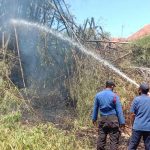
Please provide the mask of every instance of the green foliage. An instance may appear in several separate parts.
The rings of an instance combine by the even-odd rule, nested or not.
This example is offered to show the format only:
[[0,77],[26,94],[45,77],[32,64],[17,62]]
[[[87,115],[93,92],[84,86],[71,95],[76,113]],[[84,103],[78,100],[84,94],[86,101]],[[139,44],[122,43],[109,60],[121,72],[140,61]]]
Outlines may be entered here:
[[20,110],[20,107],[23,103],[20,97],[19,96],[17,88],[12,85],[7,79],[2,79],[5,77],[7,68],[4,63],[3,66],[3,70],[1,66],[1,75],[3,74],[3,76],[1,76],[1,80],[0,88],[1,92],[0,99],[0,112],[1,116],[0,121],[0,133],[2,133],[0,136],[0,150],[51,150],[49,149],[56,150],[71,150],[75,149],[84,150],[84,149],[89,150],[91,149],[91,144],[88,138],[86,138],[79,140],[77,136],[75,134],[76,131],[72,130],[70,132],[55,128],[53,124],[44,124],[40,123],[37,125],[29,125],[31,124],[23,125],[21,122],[21,118],[22,118]]
[[90,149],[89,147],[89,143],[88,139],[82,140],[78,140],[74,134],[74,132],[70,132],[68,133],[62,130],[60,130],[56,128],[51,124],[43,124],[32,126],[28,126],[20,124],[19,122],[17,123],[16,117],[19,118],[16,116],[6,117],[4,122],[0,121],[0,132],[4,134],[0,134],[0,149],[3,150],[51,150],[49,149],[56,150],[70,150],[77,149],[81,150],[86,149],[86,150]]
[[147,36],[143,38],[138,40],[133,43],[134,45],[132,47],[133,57],[132,59],[135,64],[139,66],[150,67],[150,36]]
[[146,48],[150,48],[150,36],[146,36],[142,38],[135,41],[134,43],[140,46],[141,46],[146,49]]
[[[91,117],[93,106],[94,98],[97,92],[101,89],[102,89],[105,84],[106,79],[108,74],[108,70],[107,70],[98,63],[98,62],[87,56],[80,56],[80,57],[76,55],[75,57],[76,63],[76,71],[73,78],[69,80],[71,84],[70,89],[71,95],[76,101],[77,99],[77,106],[76,110],[77,114],[77,119],[75,122],[75,126],[80,126],[78,127],[87,126],[91,126]],[[92,64],[91,62],[92,60]]]
[[19,95],[17,88],[12,85],[8,79],[8,75],[7,74],[9,70],[9,65],[8,65],[2,61],[0,63],[1,68],[0,71],[0,115],[2,114],[6,114],[11,112],[19,110],[20,107],[22,103],[22,101]]
[[19,121],[21,117],[21,116],[20,112],[15,112],[5,115],[4,114],[1,118],[1,122],[8,123],[14,123]]

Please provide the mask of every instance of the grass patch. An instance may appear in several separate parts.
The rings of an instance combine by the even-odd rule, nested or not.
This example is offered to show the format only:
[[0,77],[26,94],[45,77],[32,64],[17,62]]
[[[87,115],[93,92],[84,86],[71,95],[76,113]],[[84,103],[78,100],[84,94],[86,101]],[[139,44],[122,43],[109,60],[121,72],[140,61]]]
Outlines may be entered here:
[[85,138],[84,140],[78,140],[76,136],[75,135],[74,131],[69,132],[65,131],[55,128],[53,124],[41,124],[33,126],[29,125],[23,125],[19,122],[19,118],[20,116],[18,112],[17,114],[5,116],[0,122],[0,132],[4,134],[0,134],[0,149],[3,150],[51,150],[49,149],[56,150],[72,150],[77,149],[81,150],[86,149],[86,150],[91,149],[89,140]]

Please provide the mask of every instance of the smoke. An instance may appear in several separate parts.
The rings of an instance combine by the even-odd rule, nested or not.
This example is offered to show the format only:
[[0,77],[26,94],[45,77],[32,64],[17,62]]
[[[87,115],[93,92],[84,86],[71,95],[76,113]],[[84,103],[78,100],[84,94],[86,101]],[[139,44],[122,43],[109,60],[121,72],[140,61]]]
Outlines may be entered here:
[[[55,10],[50,8],[54,6],[51,6],[52,1],[50,0],[0,0],[0,23],[1,33],[4,32],[10,35],[9,47],[11,50],[15,49],[17,54],[16,44],[16,40],[14,32],[14,26],[17,32],[19,49],[20,53],[20,57],[23,70],[24,77],[27,90],[26,91],[26,95],[33,101],[33,105],[40,107],[48,107],[52,108],[53,106],[58,107],[63,107],[65,110],[66,101],[71,100],[67,83],[73,74],[74,66],[74,60],[72,56],[72,47],[64,41],[57,38],[43,31],[39,31],[39,30],[33,27],[25,27],[21,26],[17,27],[9,23],[11,19],[24,19],[28,21],[32,21],[37,22],[41,24],[45,24],[54,28],[56,28],[56,19],[52,25],[50,23],[52,19]],[[15,84],[22,88],[22,80],[21,76],[19,62],[13,69],[12,75],[11,77]]]
[[27,86],[33,88],[39,88],[40,93],[44,92],[45,93],[49,91],[50,90],[55,89],[55,87],[60,86],[57,84],[63,84],[63,80],[66,78],[67,72],[67,68],[71,73],[70,68],[72,64],[71,62],[73,61],[71,57],[71,46],[61,40],[55,39],[57,38],[44,32],[42,32],[37,29],[32,27],[28,27],[20,26],[21,27],[17,27],[17,32],[19,39],[19,48],[21,52],[21,58],[25,74],[26,82],[27,82]]
[[[69,43],[61,39],[59,39],[55,36],[46,32],[47,31],[42,31],[37,28],[29,26],[21,26],[15,25],[19,41],[18,41],[21,58],[24,74],[26,84],[27,88],[27,92],[28,96],[32,99],[32,103],[34,108],[42,108],[42,112],[46,113],[45,109],[50,109],[53,114],[56,111],[56,116],[60,115],[58,110],[61,110],[61,116],[63,113],[63,109],[65,113],[70,107],[67,106],[67,104],[74,106],[76,106],[71,104],[75,101],[71,98],[70,93],[69,85],[68,83],[74,74],[75,66],[75,61],[73,53],[78,51]],[[51,119],[51,117],[48,117],[48,120]],[[44,114],[44,118],[46,117]]]
[[[9,22],[12,18],[19,19],[23,19],[30,20],[44,24],[45,24],[49,25],[49,21],[52,17],[54,11],[55,10],[51,9],[50,10],[52,1],[50,0],[42,0],[44,1],[38,0],[0,0],[0,14],[1,32],[6,32],[13,35],[10,38],[14,37],[14,30],[13,26],[10,26]],[[27,78],[26,81],[29,87],[29,84],[32,85],[32,82],[28,80],[37,79],[37,72],[39,73],[38,74],[42,74],[41,76],[45,77],[47,75],[45,75],[47,71],[43,71],[47,68],[42,67],[44,66],[42,61],[46,59],[44,58],[39,57],[40,54],[39,54],[41,50],[49,51],[49,49],[56,49],[56,48],[48,46],[45,45],[44,40],[46,40],[42,37],[40,32],[33,28],[20,28],[16,30],[19,37],[19,46],[21,53],[21,57],[24,69],[25,69],[25,76],[31,76]],[[53,58],[55,58],[55,63],[59,64],[63,64],[62,61],[60,62],[59,54],[57,60],[52,53]],[[61,76],[61,72],[60,75],[56,75],[56,73],[54,73],[56,77]],[[54,69],[49,69],[49,73],[51,71],[52,73],[52,70]],[[39,68],[40,67],[36,67],[42,65],[40,69],[37,68]],[[49,59],[47,54],[46,56],[49,60],[50,58]],[[14,39],[13,40],[11,39],[11,44]],[[42,78],[38,80],[42,81]],[[45,53],[44,51],[43,54]],[[24,66],[29,66],[27,67]]]

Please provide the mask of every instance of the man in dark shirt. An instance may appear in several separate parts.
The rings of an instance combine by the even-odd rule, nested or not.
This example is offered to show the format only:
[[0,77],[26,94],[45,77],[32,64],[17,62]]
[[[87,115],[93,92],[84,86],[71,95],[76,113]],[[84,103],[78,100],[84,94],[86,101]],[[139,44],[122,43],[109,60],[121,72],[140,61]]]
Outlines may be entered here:
[[139,92],[140,96],[135,97],[132,103],[131,108],[131,118],[133,126],[132,135],[130,141],[128,150],[136,150],[138,146],[141,139],[141,137],[143,137],[145,148],[146,150],[150,150],[150,98],[148,94],[149,90],[149,88],[148,84],[144,83],[142,83],[139,88]]
[[118,148],[119,139],[120,133],[119,128],[120,126],[124,127],[125,125],[125,117],[124,119],[121,103],[119,98],[113,91],[113,90],[115,86],[114,82],[110,81],[107,81],[106,84],[106,89],[96,94],[95,99],[94,105],[92,118],[94,126],[96,124],[98,113],[98,111],[100,111],[100,115],[99,130],[99,135],[97,143],[97,150],[105,150],[106,143],[106,139],[108,134],[110,135],[110,149],[113,150],[117,150]]

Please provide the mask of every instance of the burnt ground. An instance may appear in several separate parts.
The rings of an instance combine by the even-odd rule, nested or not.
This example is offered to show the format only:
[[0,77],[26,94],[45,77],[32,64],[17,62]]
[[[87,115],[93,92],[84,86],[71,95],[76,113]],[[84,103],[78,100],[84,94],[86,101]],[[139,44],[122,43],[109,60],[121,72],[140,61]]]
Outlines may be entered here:
[[[91,148],[91,150],[96,150],[97,141],[98,135],[98,131],[97,133],[96,129],[92,128],[84,128],[80,129],[79,128],[76,132],[75,130],[75,134],[78,140],[83,140],[88,138],[90,142]],[[64,130],[64,131],[66,134],[66,135],[70,133],[74,127],[73,122],[73,120],[67,117],[66,118],[64,121],[64,118],[66,117],[59,116],[60,117],[56,116],[59,118],[54,117],[52,113],[49,117],[49,115],[48,116],[48,118],[51,117],[50,122],[52,121],[54,123],[55,127],[59,129]],[[129,135],[125,134],[122,134],[120,138],[119,147],[120,150],[128,150],[128,149],[129,137],[130,139]],[[144,150],[144,145],[142,141],[141,142],[137,150]],[[107,139],[106,150],[110,150],[109,137],[109,135]],[[32,121],[33,123],[33,119],[31,122],[27,120],[27,122],[23,122],[23,123],[27,124],[29,123],[30,125]],[[45,123],[49,122],[49,119],[48,121],[44,121],[43,123]],[[47,114],[48,114],[50,113],[47,112]]]
[[[91,149],[94,149],[92,150],[96,149],[97,140],[98,134],[96,130],[92,129],[84,129],[77,132],[77,137],[80,139],[85,139],[83,138],[88,137],[88,140],[89,138],[92,146]],[[122,150],[127,150],[128,148],[129,139],[129,135],[125,134],[122,134],[120,138],[119,149]],[[137,150],[144,150],[144,145],[142,141],[141,141],[140,145],[139,145]],[[109,145],[110,145],[109,142],[109,135],[108,137],[106,146],[106,150],[110,150]]]
[[[64,108],[66,107],[60,108],[53,107],[49,108],[44,107],[42,108],[34,108],[34,111],[36,111],[36,116],[37,114],[38,118],[34,117],[35,115],[32,116],[31,113],[25,113],[25,117],[23,120],[24,123],[33,122],[34,122],[34,119],[38,119],[35,122],[37,121],[45,123],[50,122],[54,123],[55,127],[63,130],[67,133],[65,134],[69,134],[74,127],[73,119],[76,117],[68,114],[73,114],[73,110],[69,109]],[[89,128],[86,127],[84,128],[79,129],[76,131],[75,132],[77,139],[82,140],[86,139],[88,138],[90,140],[91,150],[95,150],[97,142],[98,134],[97,130],[93,127]],[[127,150],[128,145],[130,136],[127,134],[122,134],[120,140],[119,149],[122,150]],[[141,142],[137,150],[144,150],[144,147],[143,142]],[[106,146],[106,150],[110,150],[109,145],[109,136],[107,142]],[[127,133],[131,134],[131,130],[130,129],[126,129],[128,130]],[[56,106],[55,104],[54,106]]]

